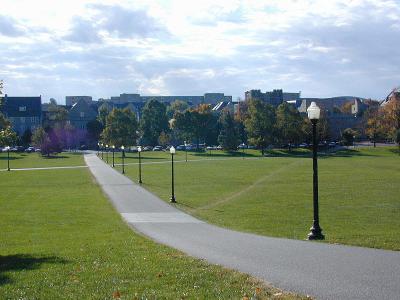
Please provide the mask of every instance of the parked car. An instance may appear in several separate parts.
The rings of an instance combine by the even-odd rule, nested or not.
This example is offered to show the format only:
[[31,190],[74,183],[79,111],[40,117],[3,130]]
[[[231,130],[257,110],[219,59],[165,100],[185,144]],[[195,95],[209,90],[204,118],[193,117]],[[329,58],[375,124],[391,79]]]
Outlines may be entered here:
[[154,149],[150,146],[146,146],[141,149],[144,151],[151,151]]
[[29,147],[25,149],[26,154],[27,153],[30,153],[35,152],[35,148],[33,147]]
[[176,148],[176,150],[185,150],[186,146],[185,148],[185,145],[178,145]]
[[307,148],[309,145],[306,143],[302,143],[298,146],[301,148]]
[[163,147],[161,146],[155,146],[152,151],[163,151]]
[[238,148],[239,149],[247,149],[247,145],[243,143],[239,145]]
[[219,145],[215,148],[218,150],[223,150],[223,147],[220,145]]

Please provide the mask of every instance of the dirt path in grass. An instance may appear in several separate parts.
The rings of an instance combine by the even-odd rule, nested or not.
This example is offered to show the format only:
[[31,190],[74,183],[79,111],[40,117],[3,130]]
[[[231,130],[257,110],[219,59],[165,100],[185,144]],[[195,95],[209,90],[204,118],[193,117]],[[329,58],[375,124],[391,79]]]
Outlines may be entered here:
[[265,183],[267,182],[275,176],[297,165],[305,164],[305,160],[297,160],[293,162],[288,164],[260,178],[254,182],[250,185],[241,190],[234,193],[215,202],[204,205],[191,210],[191,212],[196,212],[200,210],[207,210],[226,203],[238,198],[244,194],[249,192],[260,185]]

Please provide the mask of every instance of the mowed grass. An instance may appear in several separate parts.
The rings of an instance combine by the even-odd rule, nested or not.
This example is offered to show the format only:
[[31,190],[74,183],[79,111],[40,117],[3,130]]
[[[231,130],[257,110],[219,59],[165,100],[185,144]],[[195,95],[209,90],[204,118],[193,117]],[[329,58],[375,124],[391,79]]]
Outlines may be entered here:
[[[247,275],[211,265],[199,260],[185,256],[180,252],[153,242],[133,232],[123,221],[95,184],[87,169],[64,169],[57,170],[23,171],[0,172],[0,186],[1,190],[0,205],[0,299],[208,299],[240,299],[246,295],[250,297],[257,293],[261,299],[274,298],[273,294],[281,292],[263,284]],[[32,161],[39,158],[32,155],[20,159],[28,166],[36,165]],[[276,298],[289,299],[297,299],[301,297],[285,294]],[[81,156],[73,156],[79,165],[84,164]],[[59,165],[58,160],[52,160],[47,166]],[[65,161],[72,161],[65,157]]]
[[[54,167],[86,165],[82,159],[82,154],[77,152],[63,152],[59,154],[50,156],[50,157],[45,156],[41,156],[40,153],[20,153],[10,152],[10,168],[13,169],[21,168],[44,167]],[[7,154],[8,153],[4,152],[0,154],[0,169],[7,169]]]
[[[206,155],[189,155],[189,162],[184,162],[186,153],[180,152],[176,155],[175,176],[175,190],[178,207],[209,222],[236,230],[271,236],[299,239],[305,239],[312,224],[312,160],[309,152],[302,150],[290,154],[286,151],[270,151],[270,157],[257,158],[257,152],[249,152],[245,160],[239,157],[228,159],[228,153],[215,153],[211,158]],[[395,147],[361,148],[340,151],[334,154],[321,154],[319,161],[319,189],[320,223],[326,238],[326,242],[396,250],[400,250],[400,158]],[[158,160],[168,163],[144,164],[142,170],[143,185],[166,201],[171,197],[171,176],[170,155],[166,153],[153,153],[145,152],[143,162],[150,161],[153,156],[159,156]],[[126,174],[136,181],[138,177],[138,165],[127,165]],[[136,154],[128,154],[127,162],[136,161]],[[190,161],[198,158],[207,159],[202,161]]]

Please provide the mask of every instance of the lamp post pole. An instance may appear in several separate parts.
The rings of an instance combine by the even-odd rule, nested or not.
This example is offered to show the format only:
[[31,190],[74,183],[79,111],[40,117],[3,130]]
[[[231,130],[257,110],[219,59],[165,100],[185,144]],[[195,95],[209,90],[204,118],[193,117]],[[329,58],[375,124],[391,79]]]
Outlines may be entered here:
[[185,151],[185,160],[187,163],[187,143],[188,142],[184,141]]
[[139,163],[139,184],[142,184],[141,167],[141,154],[142,148],[140,147],[138,147]]
[[124,146],[121,146],[122,152],[122,174],[125,174],[125,170],[124,161],[125,155]]
[[320,112],[318,106],[313,101],[310,106],[307,111],[308,111],[309,117],[312,124],[313,144],[313,224],[308,235],[308,240],[324,240],[324,235],[322,234],[322,230],[319,224],[319,215],[318,192],[318,175],[317,154],[317,150],[318,146],[317,141],[317,125],[319,117]]
[[7,171],[10,171],[10,148],[11,147],[7,146]]
[[171,173],[172,177],[171,188],[171,195],[170,202],[172,203],[176,203],[175,195],[174,190],[174,160],[175,148],[173,146],[170,148],[171,158]]
[[99,156],[100,152],[99,154],[100,148],[100,144],[98,141],[97,146],[97,154],[98,158]]
[[109,161],[108,160],[108,151],[109,153],[108,147],[110,146],[106,145],[106,161],[107,165]]
[[115,166],[115,162],[114,164],[115,160],[114,161],[115,154],[115,145],[113,145],[112,148],[112,166],[114,169]]
[[105,145],[101,144],[101,158],[103,161],[103,154],[104,150],[103,146]]
[[244,159],[245,157],[245,146],[243,142],[242,152],[243,154],[242,158]]

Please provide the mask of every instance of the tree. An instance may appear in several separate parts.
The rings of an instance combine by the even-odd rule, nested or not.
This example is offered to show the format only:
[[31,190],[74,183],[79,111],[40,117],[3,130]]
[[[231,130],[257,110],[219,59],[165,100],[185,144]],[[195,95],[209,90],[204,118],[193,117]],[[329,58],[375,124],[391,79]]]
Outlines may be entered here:
[[169,134],[168,134],[163,131],[160,135],[158,139],[158,144],[162,146],[165,146],[169,144],[171,139]]
[[399,128],[396,132],[395,139],[395,141],[398,145],[398,149],[399,147],[398,152],[399,156],[400,154],[400,130]]
[[142,133],[143,144],[147,144],[153,146],[157,145],[159,136],[163,132],[168,132],[169,128],[168,118],[166,114],[166,106],[162,103],[156,100],[152,99],[146,103],[143,109],[141,121],[140,126]]
[[229,111],[223,111],[219,119],[220,127],[221,125],[220,133],[218,137],[218,140],[219,144],[224,148],[222,149],[231,150],[236,150],[238,145],[240,142],[240,138],[239,134],[238,125],[233,116]]
[[174,100],[167,108],[167,115],[169,119],[172,119],[174,116],[176,112],[183,112],[189,108],[189,106],[187,102],[180,100]]
[[273,106],[264,103],[260,100],[253,100],[253,99],[248,102],[248,109],[247,114],[248,116],[244,123],[250,142],[256,146],[261,149],[262,154],[264,155],[264,151],[267,146],[273,143],[274,139],[274,127],[276,119],[275,116],[275,110]]
[[393,92],[391,97],[388,103],[383,107],[384,123],[385,130],[388,132],[388,136],[393,137],[395,136],[397,130],[400,129],[400,93],[394,92]]
[[276,112],[276,119],[277,137],[279,141],[289,145],[289,150],[290,152],[292,143],[297,143],[303,138],[303,133],[301,129],[303,120],[298,110],[292,105],[286,102],[284,102],[278,106]]
[[100,138],[100,136],[103,130],[104,130],[104,126],[103,125],[99,120],[95,119],[96,120],[89,121],[86,126],[87,128],[87,137],[89,141],[89,143],[93,144],[97,144],[97,142]]
[[103,129],[106,125],[107,116],[108,116],[110,112],[109,107],[106,103],[104,103],[99,107],[98,114],[98,118],[97,118],[99,122],[103,125]]
[[50,99],[50,103],[48,106],[48,115],[47,119],[44,120],[43,125],[44,128],[63,128],[67,122],[68,118],[68,112],[64,107],[57,105],[57,103],[54,98]]
[[344,130],[342,134],[343,143],[347,146],[353,145],[355,137],[358,135],[357,131],[354,130],[350,128],[348,128]]
[[12,130],[10,126],[9,126],[4,129],[0,130],[0,146],[11,146],[15,144],[17,140],[17,136],[15,132]]
[[31,144],[32,136],[32,132],[30,128],[26,129],[21,137],[21,141],[24,146],[27,146]]
[[376,107],[377,108],[372,108],[366,111],[365,115],[364,115],[366,119],[366,133],[369,138],[373,141],[374,147],[376,147],[376,143],[379,139],[385,137],[384,126],[383,112]]
[[45,130],[41,127],[38,127],[34,132],[32,138],[32,142],[35,147],[40,148],[41,154],[49,156],[51,152],[51,146],[50,139],[48,135]]
[[0,130],[2,130],[6,129],[6,128],[11,126],[11,125],[8,119],[6,119],[4,115],[0,112]]
[[101,138],[103,142],[117,147],[134,145],[136,144],[138,125],[136,117],[136,114],[132,112],[129,108],[121,109],[117,109],[115,107],[107,117],[106,122],[106,126],[101,134]]

